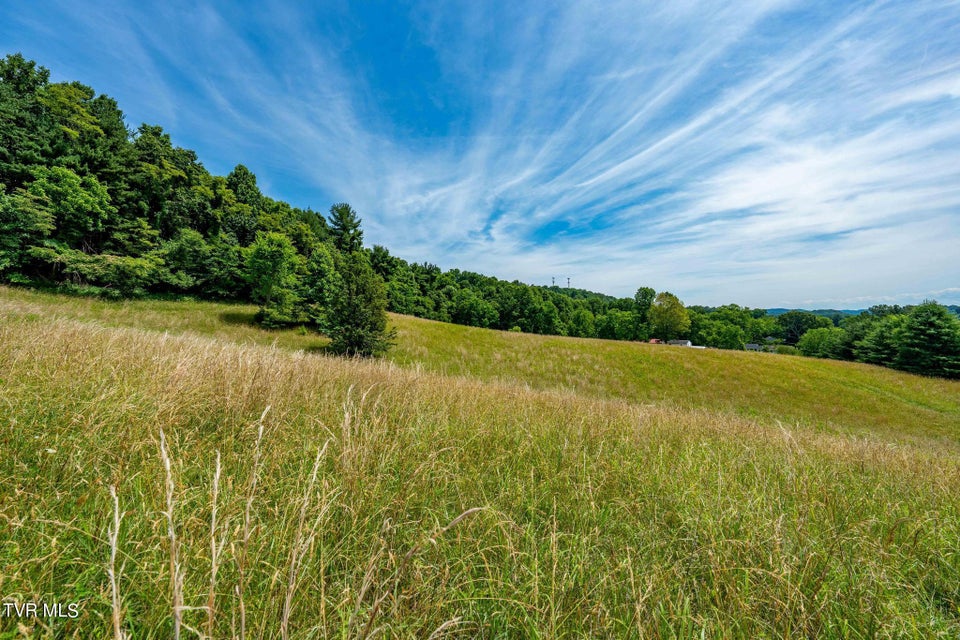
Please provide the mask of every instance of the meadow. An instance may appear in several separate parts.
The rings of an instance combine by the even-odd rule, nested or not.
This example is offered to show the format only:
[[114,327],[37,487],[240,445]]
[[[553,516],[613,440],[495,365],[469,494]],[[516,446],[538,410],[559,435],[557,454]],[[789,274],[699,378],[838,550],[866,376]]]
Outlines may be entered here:
[[78,618],[0,618],[0,637],[561,638],[956,638],[960,628],[960,383],[922,378],[875,367],[767,354],[726,352],[494,332],[392,315],[399,342],[382,362],[327,357],[323,338],[295,330],[266,332],[251,325],[252,306],[166,301],[109,302],[2,288],[0,296],[0,595],[8,602],[78,603]]

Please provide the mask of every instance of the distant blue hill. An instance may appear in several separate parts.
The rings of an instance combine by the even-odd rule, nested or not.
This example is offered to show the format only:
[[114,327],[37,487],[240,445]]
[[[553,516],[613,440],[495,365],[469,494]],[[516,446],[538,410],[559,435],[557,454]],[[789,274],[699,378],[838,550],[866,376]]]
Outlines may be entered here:
[[[837,314],[842,315],[858,315],[867,309],[862,309],[850,310],[818,309],[814,310],[777,308],[766,309],[767,314],[773,316],[778,316],[792,310],[803,311],[809,311],[814,314],[827,317],[835,317]],[[960,316],[960,306],[956,305],[943,305],[955,315]]]
[[789,311],[808,311],[816,315],[831,316],[838,314],[847,315],[858,315],[867,309],[847,310],[821,309],[811,310],[801,309],[775,308],[766,309],[768,315],[774,316],[778,316],[788,312]]

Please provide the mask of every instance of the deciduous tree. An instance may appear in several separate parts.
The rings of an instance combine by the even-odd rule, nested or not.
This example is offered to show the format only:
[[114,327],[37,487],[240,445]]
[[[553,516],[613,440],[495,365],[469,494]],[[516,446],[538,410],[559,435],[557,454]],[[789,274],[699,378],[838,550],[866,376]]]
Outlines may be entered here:
[[660,292],[656,297],[649,310],[648,315],[653,335],[663,340],[676,339],[686,334],[690,327],[690,319],[688,311],[676,296],[668,292]]
[[822,327],[808,330],[801,337],[796,346],[799,351],[805,356],[822,358],[841,359],[847,334],[844,329],[837,327]]
[[254,301],[260,304],[258,319],[265,326],[280,326],[295,321],[294,311],[297,300],[295,289],[297,285],[296,273],[298,265],[299,257],[290,239],[282,233],[271,232],[260,234],[248,250],[247,261],[248,277],[251,283]]

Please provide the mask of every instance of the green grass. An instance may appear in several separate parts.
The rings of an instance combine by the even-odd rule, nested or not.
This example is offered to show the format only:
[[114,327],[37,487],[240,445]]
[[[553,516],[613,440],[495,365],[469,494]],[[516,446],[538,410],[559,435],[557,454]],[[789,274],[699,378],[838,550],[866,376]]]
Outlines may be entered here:
[[[901,439],[937,437],[947,446],[960,445],[960,382],[925,378],[870,365],[762,353],[688,349],[658,345],[519,334],[435,322],[407,316],[391,315],[391,325],[398,330],[398,342],[387,358],[400,365],[438,373],[605,399],[622,399],[633,403],[716,410],[836,432]],[[140,328],[171,333],[214,337],[243,345],[259,344],[314,353],[323,351],[327,339],[303,330],[265,331],[252,325],[256,306],[215,303],[137,300],[119,303],[89,298],[60,296],[0,287],[0,301],[12,313],[90,321],[107,326]]]
[[567,389],[574,393],[634,402],[729,411],[742,415],[778,419],[789,423],[802,422],[833,430],[866,431],[895,437],[920,435],[940,437],[952,445],[960,441],[960,385],[957,381],[931,380],[869,365],[763,353],[689,349],[659,345],[527,335],[483,330],[398,316],[393,318],[399,332],[399,343],[391,358],[401,364],[420,363],[429,370],[529,385],[535,389]]
[[[394,316],[400,334],[391,362],[349,361],[321,355],[322,339],[293,332],[263,332],[244,323],[251,307],[146,301],[113,303],[3,289],[0,299],[0,592],[6,600],[81,603],[77,621],[0,619],[0,637],[112,637],[115,611],[122,631],[138,638],[171,638],[174,619],[161,428],[167,439],[174,490],[172,515],[182,570],[183,634],[239,637],[242,608],[247,637],[352,637],[657,638],[956,638],[960,633],[960,458],[957,447],[958,385],[874,368],[760,354],[703,351],[497,333]],[[217,450],[222,456],[215,542],[222,545],[210,616],[212,486]],[[117,542],[118,608],[112,606],[110,581],[111,486],[116,486],[122,518]],[[258,422],[267,406],[260,458],[256,463]]]

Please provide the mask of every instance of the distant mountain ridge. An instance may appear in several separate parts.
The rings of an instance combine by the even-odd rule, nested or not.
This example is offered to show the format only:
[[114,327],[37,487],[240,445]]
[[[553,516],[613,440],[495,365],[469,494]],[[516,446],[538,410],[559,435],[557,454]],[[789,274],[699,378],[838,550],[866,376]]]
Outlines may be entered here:
[[[775,308],[770,308],[766,309],[767,315],[778,316],[793,310],[798,311],[808,311],[813,314],[828,317],[832,317],[837,314],[844,315],[859,315],[869,309],[842,309],[838,310],[834,309],[817,309],[813,310],[801,309]],[[955,315],[960,316],[960,305],[942,305]],[[903,305],[906,307],[911,305]]]
[[823,316],[831,316],[835,314],[850,315],[858,315],[867,309],[860,309],[852,310],[846,309],[842,310],[830,309],[817,309],[813,310],[797,308],[768,308],[766,311],[768,315],[774,316],[778,316],[791,311],[804,311]]

